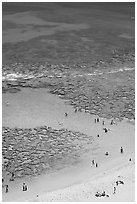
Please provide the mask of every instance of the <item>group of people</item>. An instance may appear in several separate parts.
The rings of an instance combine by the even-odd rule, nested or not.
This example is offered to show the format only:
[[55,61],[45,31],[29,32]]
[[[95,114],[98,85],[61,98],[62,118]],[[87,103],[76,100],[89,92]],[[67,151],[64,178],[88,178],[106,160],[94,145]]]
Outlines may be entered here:
[[98,167],[98,163],[95,162],[95,160],[92,160],[92,166],[95,166],[97,168]]
[[[98,197],[106,196],[109,197],[108,193],[107,195],[105,191],[101,192],[103,193],[97,192],[96,192],[95,196]],[[119,185],[117,184],[124,184],[124,182],[122,181],[116,181],[116,185],[115,187],[114,185],[113,190],[113,194],[117,193],[116,192],[116,187],[117,186]],[[95,163],[95,160],[92,160],[92,166],[96,165],[94,166],[98,167],[98,163]],[[124,152],[124,150],[122,146],[120,148],[120,153],[123,154]],[[99,118],[95,118],[95,123],[101,122],[99,120]],[[112,120],[111,119],[110,125],[112,125],[116,123]],[[109,129],[105,128],[102,129],[106,132],[104,133],[107,133]],[[109,154],[108,150],[106,153],[105,151],[105,155],[108,156]],[[104,119],[102,122],[102,125],[105,125]],[[100,137],[99,133],[98,135],[97,133],[97,137]],[[131,161],[131,158],[129,158],[129,161]]]
[[[95,195],[97,197],[103,197],[101,196],[105,197],[103,196],[109,197],[108,193],[107,195],[105,191],[101,192],[103,193],[97,191]],[[113,188],[113,194],[116,194],[116,187],[117,186],[120,184],[124,184],[124,182],[120,180],[119,180],[117,181],[116,182],[116,186],[115,185]]]
[[[3,185],[4,181],[4,178],[2,178],[2,183],[3,187],[5,187],[5,192],[8,193],[9,191],[9,185],[8,184],[4,185]],[[23,189],[23,191],[27,191],[28,189],[27,185],[25,184],[27,183],[23,183],[22,191]],[[12,172],[11,176],[10,181],[14,181],[15,179],[15,173]]]

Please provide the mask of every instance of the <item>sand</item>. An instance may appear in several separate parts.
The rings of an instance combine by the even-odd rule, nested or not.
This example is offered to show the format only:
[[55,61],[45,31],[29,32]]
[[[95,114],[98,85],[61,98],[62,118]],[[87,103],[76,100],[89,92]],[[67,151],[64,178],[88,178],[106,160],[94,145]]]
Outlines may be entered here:
[[[117,120],[115,125],[110,125],[110,120],[100,118],[100,123],[95,124],[94,120],[96,116],[91,116],[90,114],[82,112],[74,113],[73,108],[57,97],[53,95],[48,96],[48,92],[42,89],[37,90],[23,89],[22,91],[15,94],[3,94],[3,126],[8,125],[12,127],[16,124],[24,127],[28,124],[25,120],[26,116],[30,122],[31,127],[34,121],[33,120],[39,112],[39,119],[35,123],[35,127],[40,125],[44,117],[44,123],[48,123],[48,125],[54,128],[66,128],[82,132],[94,138],[94,146],[91,146],[91,151],[84,154],[79,163],[72,166],[66,166],[66,168],[47,174],[28,179],[18,179],[9,185],[9,193],[7,194],[3,191],[3,201],[10,201],[14,202],[19,201],[60,201],[100,201],[104,202],[109,201],[126,201],[130,202],[134,201],[135,184],[134,179],[134,171],[135,131],[134,123],[127,120],[126,119],[121,122]],[[101,192],[105,190],[109,197],[96,197],[95,194],[97,191]],[[115,185],[117,180],[121,180],[125,183],[117,186],[116,190],[116,194],[113,195],[113,188]],[[28,192],[22,192],[22,184],[24,180],[28,185]],[[98,168],[91,167],[91,160],[94,158],[99,165]],[[102,120],[105,120],[105,126],[111,130],[106,134],[103,130]],[[10,112],[12,108],[15,113],[20,115],[17,120],[17,115],[11,114]],[[120,149],[121,145],[124,149],[124,153],[120,155]],[[68,117],[64,117],[64,112],[68,112]],[[4,105],[8,99],[9,103],[9,106]],[[30,117],[34,108],[34,113],[34,117]],[[110,152],[108,156],[104,155],[106,151]],[[45,110],[40,113],[40,108]],[[12,121],[12,123],[8,124],[8,120]],[[39,104],[39,99],[41,99],[41,104]],[[101,134],[98,139],[97,134]],[[133,158],[130,163],[129,158]],[[48,100],[52,101],[50,104]],[[63,125],[60,126],[59,122]],[[23,110],[25,114],[21,112]]]

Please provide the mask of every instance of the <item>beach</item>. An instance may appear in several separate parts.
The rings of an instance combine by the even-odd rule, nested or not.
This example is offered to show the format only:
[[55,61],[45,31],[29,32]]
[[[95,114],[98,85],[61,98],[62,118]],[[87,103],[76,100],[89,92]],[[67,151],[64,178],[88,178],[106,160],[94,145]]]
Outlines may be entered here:
[[[83,112],[75,112],[74,109],[56,96],[52,95],[45,90],[41,89],[31,90],[26,88],[15,94],[17,95],[8,93],[3,96],[3,105],[7,101],[9,102],[9,106],[5,106],[3,110],[4,111],[3,115],[6,121],[13,121],[6,125],[13,127],[14,128],[16,123],[20,128],[32,128],[41,125],[41,120],[50,126],[57,129],[66,128],[69,130],[82,132],[92,139],[92,142],[84,144],[85,151],[82,151],[78,158],[74,156],[72,163],[70,163],[64,160],[65,166],[61,167],[62,163],[58,163],[58,168],[52,169],[52,172],[33,177],[29,176],[25,178],[18,178],[13,182],[9,182],[9,191],[8,195],[3,188],[3,201],[25,201],[29,200],[50,201],[79,201],[76,199],[91,201],[103,201],[100,199],[111,201],[114,199],[118,201],[126,199],[125,200],[133,201],[134,197],[134,154],[135,148],[134,127],[134,121],[130,121],[126,119],[122,121],[114,120],[115,124],[111,125],[111,121],[103,118],[99,118],[99,122],[95,124],[95,119],[99,117]],[[101,191],[104,190],[111,196],[108,198],[99,198],[95,197],[96,191]],[[113,188],[117,180],[121,180],[125,183],[117,188],[116,194],[113,196]],[[39,120],[31,123],[31,119],[36,118],[37,112],[39,113],[45,109],[45,113],[39,115]],[[22,192],[22,184],[25,180],[28,186],[28,192]],[[27,112],[27,117],[30,121],[29,126],[24,114],[20,114],[21,106],[23,109],[24,113]],[[45,108],[43,108],[42,104],[38,106],[36,98],[41,98]],[[15,110],[16,114],[11,114],[7,115],[6,112],[10,113],[8,109]],[[98,164],[97,169],[92,163],[93,158]],[[121,145],[124,150],[123,154],[120,153]],[[103,129],[105,127],[109,130],[106,134]],[[133,189],[132,196],[130,191],[128,191],[129,187]],[[127,190],[126,197],[121,195]],[[34,109],[33,116],[29,118],[29,109],[31,116]],[[69,114],[66,118],[64,114],[66,112]],[[27,93],[29,96],[29,100],[27,100]],[[106,157],[106,152],[110,153]],[[19,114],[21,118],[16,116]],[[131,157],[132,161],[128,161]],[[7,117],[12,117],[10,120]],[[51,100],[53,104],[48,101]],[[102,124],[103,120],[105,124]],[[98,133],[100,137],[97,137]],[[94,186],[91,189],[90,186]],[[54,109],[53,103],[55,107]]]

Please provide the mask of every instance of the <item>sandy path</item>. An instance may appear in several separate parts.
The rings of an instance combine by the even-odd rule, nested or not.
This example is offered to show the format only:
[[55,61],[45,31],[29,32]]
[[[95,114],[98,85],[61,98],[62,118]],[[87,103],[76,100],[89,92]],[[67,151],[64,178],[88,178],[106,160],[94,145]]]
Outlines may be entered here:
[[[75,165],[46,175],[42,175],[25,181],[28,185],[28,191],[23,193],[21,188],[23,180],[19,179],[9,185],[9,192],[7,195],[3,190],[3,201],[21,201],[30,200],[36,197],[37,194],[41,195],[41,194],[46,192],[53,191],[73,185],[79,183],[87,182],[87,180],[93,179],[95,175],[99,175],[109,170],[120,167],[121,168],[126,167],[131,163],[127,160],[131,157],[134,163],[134,146],[135,142],[134,133],[134,124],[130,123],[125,120],[121,122],[117,122],[117,125],[110,126],[110,120],[105,120],[105,127],[112,129],[107,133],[107,134],[103,132],[102,119],[99,120],[101,121],[97,124],[94,123],[94,117],[87,113],[82,112],[74,113],[74,110],[57,97],[53,95],[47,95],[43,90],[39,94],[39,90],[34,90],[24,89],[24,92],[20,92],[16,94],[3,94],[3,102],[4,106],[3,111],[4,111],[3,116],[3,126],[10,121],[10,125],[23,125],[24,128],[28,123],[24,117],[28,118],[30,124],[35,126],[41,124],[46,124],[54,128],[62,128],[64,127],[73,130],[82,132],[94,138],[94,142],[91,146],[91,152],[85,153],[81,159],[81,162]],[[91,167],[90,165],[93,158],[98,162],[99,166],[98,168]],[[121,145],[124,149],[124,153],[122,156],[119,152]],[[115,169],[110,173],[114,175],[109,177],[113,179],[113,178],[116,171]],[[5,103],[8,99],[10,105],[6,107]],[[109,157],[105,156],[105,151],[109,151]],[[68,112],[68,117],[64,117],[64,112]],[[130,174],[133,170],[130,169],[128,174]],[[37,114],[39,114],[38,120],[36,120]],[[19,111],[24,110],[25,114]],[[14,111],[15,114],[13,114],[9,111]],[[97,134],[101,134],[98,139]],[[60,126],[58,122],[63,123]],[[35,110],[33,113],[33,118],[32,115],[32,111]],[[133,184],[131,184],[133,189],[134,190]],[[130,194],[128,198],[130,200]],[[48,199],[46,196],[45,200]],[[109,178],[108,181],[109,184]]]

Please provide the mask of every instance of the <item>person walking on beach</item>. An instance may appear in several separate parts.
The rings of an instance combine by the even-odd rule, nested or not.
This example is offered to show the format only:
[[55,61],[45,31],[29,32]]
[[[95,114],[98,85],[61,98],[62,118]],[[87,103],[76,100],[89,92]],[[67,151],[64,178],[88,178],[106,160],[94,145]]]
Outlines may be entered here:
[[117,193],[116,192],[116,187],[114,185],[113,194]]
[[123,147],[120,148],[120,153],[123,154],[124,150],[123,151]]
[[99,122],[99,118],[97,118],[97,122]]
[[112,119],[110,125],[113,125],[114,121]]
[[102,125],[105,125],[105,122],[103,120]]
[[28,190],[26,183],[25,185],[25,191],[27,191],[27,188]]
[[108,132],[107,128],[103,128],[106,134]]
[[10,181],[14,181],[15,177],[15,173],[14,175],[13,171],[11,176]]
[[95,163],[94,159],[93,161],[92,159],[92,165],[96,164]]
[[23,191],[27,191],[27,186],[24,182],[23,185]]
[[96,169],[98,167],[98,163],[96,163],[95,167],[96,165]]
[[9,189],[7,184],[6,186],[6,191],[5,189],[6,193],[8,193]]
[[25,191],[26,185],[27,184],[23,183],[23,191]]
[[96,122],[96,117],[95,119],[95,124]]
[[105,155],[108,156],[110,154],[107,152],[105,152]]
[[65,117],[69,116],[68,115],[68,113],[65,113]]

